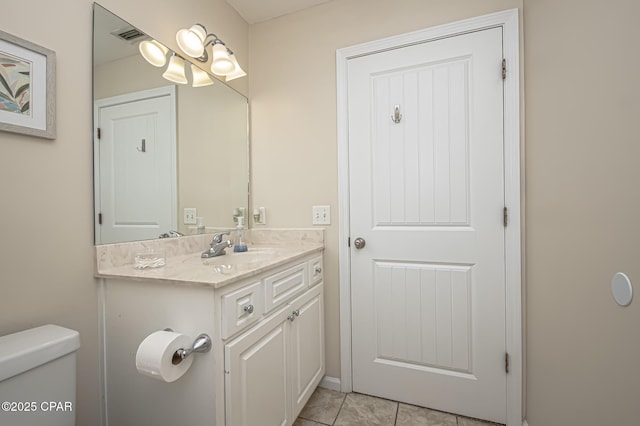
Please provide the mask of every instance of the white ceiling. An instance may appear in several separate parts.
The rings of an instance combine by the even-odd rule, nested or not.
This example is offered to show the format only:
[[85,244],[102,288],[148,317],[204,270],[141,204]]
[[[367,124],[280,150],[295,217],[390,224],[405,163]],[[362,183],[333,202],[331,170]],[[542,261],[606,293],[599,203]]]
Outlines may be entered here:
[[316,5],[330,1],[331,0],[225,0],[250,24],[254,24],[259,22],[266,21],[284,15],[312,7]]

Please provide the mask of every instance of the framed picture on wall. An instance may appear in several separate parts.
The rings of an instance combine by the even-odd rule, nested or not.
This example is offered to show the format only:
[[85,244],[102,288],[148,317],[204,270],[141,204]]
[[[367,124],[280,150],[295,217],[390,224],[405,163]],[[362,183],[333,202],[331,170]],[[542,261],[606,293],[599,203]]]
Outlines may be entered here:
[[56,139],[55,112],[55,52],[2,31],[0,31],[0,130],[51,139]]

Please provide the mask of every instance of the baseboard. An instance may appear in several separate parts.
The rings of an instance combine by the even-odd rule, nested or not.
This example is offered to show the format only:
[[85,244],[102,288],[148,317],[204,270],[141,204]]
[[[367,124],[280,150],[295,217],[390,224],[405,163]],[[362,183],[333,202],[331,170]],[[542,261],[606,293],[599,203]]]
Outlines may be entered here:
[[340,392],[341,390],[341,382],[339,378],[330,377],[325,375],[319,384],[319,388],[320,387]]
[[528,426],[528,423],[526,419],[524,419],[522,423],[522,426]]

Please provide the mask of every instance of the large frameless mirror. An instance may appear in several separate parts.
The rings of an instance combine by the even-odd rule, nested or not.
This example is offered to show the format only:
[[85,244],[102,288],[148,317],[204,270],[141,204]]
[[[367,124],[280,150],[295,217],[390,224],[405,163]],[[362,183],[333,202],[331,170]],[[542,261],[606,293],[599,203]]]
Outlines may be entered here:
[[[158,67],[152,65],[143,58],[138,47],[141,41],[152,40],[144,32],[99,5],[94,3],[93,74],[94,122],[95,244],[102,244],[151,239],[164,235],[187,235],[234,227],[238,216],[243,214],[247,225],[249,174],[248,105],[246,97],[211,76],[211,84],[193,88],[194,72],[189,61],[177,61],[182,68],[188,84],[177,84],[164,78],[173,52],[167,52],[165,65]],[[196,70],[196,80],[202,84],[203,75]]]

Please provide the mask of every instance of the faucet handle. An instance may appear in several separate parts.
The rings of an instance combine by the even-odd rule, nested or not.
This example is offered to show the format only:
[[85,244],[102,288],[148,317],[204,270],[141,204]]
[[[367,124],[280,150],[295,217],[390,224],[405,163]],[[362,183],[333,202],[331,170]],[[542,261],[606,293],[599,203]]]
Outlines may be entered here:
[[225,231],[223,232],[214,234],[212,241],[212,244],[217,244],[222,242],[222,239],[224,235],[230,235],[230,231]]

